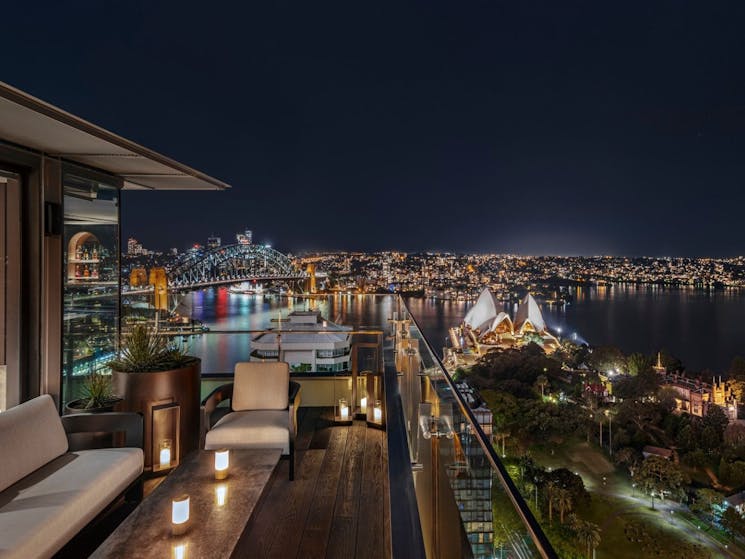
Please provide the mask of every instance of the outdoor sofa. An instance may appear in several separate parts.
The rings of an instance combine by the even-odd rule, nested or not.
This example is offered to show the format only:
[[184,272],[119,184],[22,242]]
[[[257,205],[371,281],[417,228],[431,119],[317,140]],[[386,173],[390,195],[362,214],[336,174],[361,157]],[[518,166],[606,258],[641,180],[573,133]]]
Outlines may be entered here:
[[[142,448],[142,417],[137,414],[123,413],[78,414],[61,417],[50,395],[43,395],[0,413],[0,559],[23,559],[52,557],[121,496],[136,500],[142,498],[143,453]],[[81,433],[115,433],[112,438],[124,436],[124,447],[72,451],[68,439],[77,440]]]

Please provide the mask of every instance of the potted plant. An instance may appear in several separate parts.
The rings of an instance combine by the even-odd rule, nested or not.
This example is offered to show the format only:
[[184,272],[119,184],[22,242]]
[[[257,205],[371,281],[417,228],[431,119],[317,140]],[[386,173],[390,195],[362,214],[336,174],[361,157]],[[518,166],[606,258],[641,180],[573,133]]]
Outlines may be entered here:
[[110,376],[94,372],[85,377],[82,386],[83,397],[69,402],[65,405],[67,414],[76,413],[100,413],[113,411],[114,407],[121,399],[115,396],[113,391],[112,380]]
[[201,360],[186,354],[169,338],[142,324],[132,326],[131,331],[123,337],[119,357],[110,363],[114,389],[123,399],[118,409],[142,413],[144,418],[144,448],[146,469],[151,469],[157,449],[152,448],[161,441],[153,441],[153,428],[154,424],[153,407],[165,404],[177,404],[180,408],[178,433],[172,433],[170,438],[178,438],[177,459],[197,448],[199,444]]

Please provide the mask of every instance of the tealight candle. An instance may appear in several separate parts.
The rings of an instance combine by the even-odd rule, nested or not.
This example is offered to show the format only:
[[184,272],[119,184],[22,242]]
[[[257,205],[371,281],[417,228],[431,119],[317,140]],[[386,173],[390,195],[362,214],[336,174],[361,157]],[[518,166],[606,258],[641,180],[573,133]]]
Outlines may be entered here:
[[227,501],[227,496],[228,488],[226,484],[218,484],[215,489],[216,503],[219,508],[225,505]]
[[186,559],[187,555],[186,554],[188,545],[187,543],[183,543],[178,545],[173,546],[173,559]]
[[187,528],[190,515],[189,506],[190,500],[188,495],[183,495],[172,500],[172,530],[174,534],[183,534]]
[[165,469],[170,468],[171,464],[171,441],[168,439],[163,440],[160,445],[159,463],[160,469]]
[[349,416],[349,408],[345,399],[340,399],[339,401],[340,419],[344,421],[344,420],[348,420]]
[[382,412],[381,401],[376,399],[373,412],[373,418],[375,422],[381,423],[382,421]]
[[362,397],[360,401],[360,407],[362,415],[367,413],[367,397]]
[[229,449],[223,449],[215,451],[215,479],[224,479],[228,476],[229,456]]

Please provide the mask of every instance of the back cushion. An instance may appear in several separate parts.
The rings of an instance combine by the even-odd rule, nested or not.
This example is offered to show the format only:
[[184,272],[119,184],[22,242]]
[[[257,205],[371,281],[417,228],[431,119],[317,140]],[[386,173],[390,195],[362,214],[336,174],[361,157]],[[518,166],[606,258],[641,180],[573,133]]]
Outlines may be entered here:
[[236,411],[257,410],[279,410],[288,408],[289,374],[289,367],[287,363],[281,362],[242,362],[236,364],[232,402],[232,409]]
[[59,456],[67,452],[68,448],[67,438],[53,399],[48,395],[43,395],[0,413],[0,492]]

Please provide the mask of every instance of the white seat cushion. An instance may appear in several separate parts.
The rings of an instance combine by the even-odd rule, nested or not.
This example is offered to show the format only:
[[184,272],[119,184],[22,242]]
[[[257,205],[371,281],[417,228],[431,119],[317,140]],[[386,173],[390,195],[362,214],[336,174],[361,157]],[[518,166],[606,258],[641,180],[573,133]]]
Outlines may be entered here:
[[265,410],[282,410],[288,408],[288,397],[290,377],[288,364],[284,362],[240,362],[235,365],[233,394],[231,400],[232,411]]
[[49,395],[43,395],[0,413],[0,492],[49,462],[62,455],[68,450],[68,442],[55,403]]
[[281,449],[283,454],[289,455],[289,412],[285,410],[255,410],[229,413],[218,421],[212,429],[206,433],[205,449],[210,450],[223,448],[244,449]]
[[0,559],[10,559],[47,558],[53,555],[104,509],[143,472],[143,454],[140,448],[114,448],[73,452],[62,455],[0,493]]

